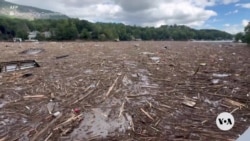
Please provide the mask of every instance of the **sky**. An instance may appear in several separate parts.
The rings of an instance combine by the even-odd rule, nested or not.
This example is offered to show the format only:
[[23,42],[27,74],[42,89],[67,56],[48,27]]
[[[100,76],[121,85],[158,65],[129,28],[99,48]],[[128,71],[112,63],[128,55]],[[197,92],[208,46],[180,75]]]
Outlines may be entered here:
[[27,5],[58,12],[65,14],[71,17],[88,20],[92,22],[108,22],[123,23],[128,25],[149,26],[159,27],[159,26],[168,24],[186,25],[198,29],[219,29],[233,34],[244,31],[244,28],[250,20],[250,0],[7,0],[5,1],[13,2],[18,4]]

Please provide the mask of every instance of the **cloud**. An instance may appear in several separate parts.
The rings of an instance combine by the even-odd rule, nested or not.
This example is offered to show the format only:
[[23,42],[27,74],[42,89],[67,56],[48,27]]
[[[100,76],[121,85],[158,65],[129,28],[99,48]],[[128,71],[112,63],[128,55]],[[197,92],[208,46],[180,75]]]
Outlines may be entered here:
[[245,28],[247,26],[250,21],[249,20],[244,19],[242,20],[242,24]]
[[235,3],[239,1],[240,0],[222,0],[222,3],[227,5],[228,4]]
[[241,23],[230,25],[231,24],[226,24],[222,25],[224,26],[224,29],[223,30],[229,33],[234,34],[241,32],[244,32],[244,29],[247,24],[248,24],[249,20],[243,19]]
[[229,33],[234,34],[241,32],[245,31],[244,30],[243,26],[240,24],[233,24],[235,25],[226,26],[223,30]]
[[[179,24],[191,26],[195,27],[199,27],[203,25],[206,21],[212,17],[218,15],[215,11],[206,9],[208,7],[216,5],[218,0],[156,0],[153,2],[150,0],[136,0],[129,2],[126,0],[102,0],[104,1],[96,0],[52,0],[36,0],[32,1],[24,0],[8,0],[8,1],[37,7],[51,10],[65,14],[72,17],[77,17],[81,19],[85,19],[90,21],[113,22],[120,22],[133,25],[152,26],[159,26],[165,24]],[[230,0],[231,2],[236,0]]]
[[122,7],[123,10],[127,12],[132,12],[143,11],[153,7],[156,7],[157,5],[157,3],[152,3],[152,1],[150,0],[143,0],[145,1],[137,0],[132,1],[134,2],[129,2],[126,0],[113,0],[114,3]]
[[234,5],[236,6],[240,6],[238,7],[246,8],[250,9],[250,3],[240,3],[238,4]]
[[233,11],[230,11],[224,15],[229,15],[238,13],[239,11],[237,9]]

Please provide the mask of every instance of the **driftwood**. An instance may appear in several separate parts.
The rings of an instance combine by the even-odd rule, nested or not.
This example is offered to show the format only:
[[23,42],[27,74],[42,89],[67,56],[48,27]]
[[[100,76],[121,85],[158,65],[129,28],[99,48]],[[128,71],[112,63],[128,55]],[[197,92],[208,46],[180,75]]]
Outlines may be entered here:
[[57,117],[47,125],[46,126],[45,128],[44,128],[33,136],[31,140],[32,141],[36,141],[40,138],[43,137],[46,132],[51,129],[54,125],[62,116],[62,114],[61,114]]
[[81,119],[83,115],[84,114],[80,114],[80,115],[75,116],[77,115],[75,115],[71,117],[62,123],[61,123],[54,128],[53,130],[59,130],[57,129],[64,127],[62,126],[67,126],[67,125],[72,123],[74,121],[78,119]]
[[41,98],[41,99],[45,98],[49,98],[47,96],[43,95],[27,95],[22,97],[25,99],[36,98]]
[[70,56],[68,55],[63,55],[61,56],[57,56],[56,59],[60,59],[65,58]]
[[143,109],[141,108],[140,110],[149,118],[154,121],[153,117]]
[[123,102],[121,108],[120,109],[119,118],[121,116],[124,110],[124,108],[125,102]]
[[113,89],[115,85],[116,84],[119,77],[117,77],[114,82],[109,88],[106,94],[105,93],[105,97],[107,97],[111,94],[110,93]]
[[86,94],[74,102],[72,103],[75,104],[81,101],[87,97],[91,94],[93,94],[91,93],[95,90],[93,89],[91,90]]
[[224,100],[234,106],[240,107],[238,108],[241,109],[242,107],[246,107],[246,105],[242,103],[236,101],[226,98]]

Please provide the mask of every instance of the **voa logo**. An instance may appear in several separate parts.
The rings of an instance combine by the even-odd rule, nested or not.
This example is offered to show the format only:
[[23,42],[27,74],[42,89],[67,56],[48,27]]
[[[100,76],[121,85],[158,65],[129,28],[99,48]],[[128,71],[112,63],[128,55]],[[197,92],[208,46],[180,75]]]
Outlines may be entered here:
[[216,120],[216,124],[219,129],[223,131],[227,131],[233,128],[235,121],[233,115],[229,113],[225,112],[222,113],[218,115]]

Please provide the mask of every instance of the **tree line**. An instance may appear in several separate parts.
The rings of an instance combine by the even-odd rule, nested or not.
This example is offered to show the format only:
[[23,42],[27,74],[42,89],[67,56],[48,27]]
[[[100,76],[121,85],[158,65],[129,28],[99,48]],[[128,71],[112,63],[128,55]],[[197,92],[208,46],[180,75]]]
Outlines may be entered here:
[[42,34],[38,34],[37,39],[40,40],[55,40],[59,41],[68,40],[75,40],[79,39],[84,40],[96,40],[100,41],[119,40],[123,41],[138,40],[175,40],[184,41],[193,39],[196,40],[222,40],[231,39],[234,37],[230,34],[222,31],[216,30],[207,29],[199,30],[193,29],[189,27],[181,25],[164,25],[158,28],[152,27],[145,27],[126,25],[119,23],[92,23],[88,21],[84,20],[74,19],[60,19],[56,20],[48,19],[40,19],[31,21],[22,19],[13,19],[2,17],[0,17],[0,40],[12,40],[13,37],[19,37],[25,39],[28,37],[28,32],[34,31],[45,32],[51,32],[51,37],[47,38]]
[[246,43],[250,45],[250,21],[246,27],[245,26],[244,32],[240,32],[235,35],[235,41],[242,41],[240,42]]

